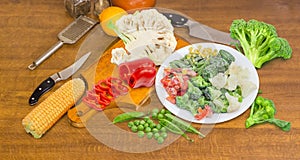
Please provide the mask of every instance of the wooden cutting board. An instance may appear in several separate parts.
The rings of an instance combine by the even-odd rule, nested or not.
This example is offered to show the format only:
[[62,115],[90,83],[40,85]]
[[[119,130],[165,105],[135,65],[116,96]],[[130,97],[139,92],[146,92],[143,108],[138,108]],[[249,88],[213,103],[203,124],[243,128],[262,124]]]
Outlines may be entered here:
[[[100,80],[108,78],[109,76],[118,77],[117,67],[118,66],[110,62],[112,56],[111,51],[115,48],[125,47],[122,40],[118,39],[104,52],[98,62],[93,65],[87,70],[82,73],[82,75],[86,80],[88,87],[89,91],[93,86],[95,84]],[[154,86],[149,88],[145,87],[133,89],[130,89],[128,94],[117,98],[109,105],[106,109],[118,107],[118,106],[122,105],[122,107],[132,107],[136,109],[142,106],[146,103],[149,98],[150,94],[154,89]],[[94,115],[99,111],[90,108],[82,102],[78,102],[75,107],[74,107],[68,111],[68,119],[72,126],[77,127],[85,127],[85,123]],[[177,43],[176,50],[183,47],[184,47],[190,44],[180,37],[176,36]]]

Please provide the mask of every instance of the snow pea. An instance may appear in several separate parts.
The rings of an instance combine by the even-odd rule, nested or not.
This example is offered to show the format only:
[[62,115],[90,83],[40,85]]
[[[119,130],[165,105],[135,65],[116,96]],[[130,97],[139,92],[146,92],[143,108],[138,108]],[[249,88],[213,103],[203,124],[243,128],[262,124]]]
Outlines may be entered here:
[[128,112],[120,114],[113,119],[113,124],[122,122],[130,120],[137,118],[139,118],[145,116],[145,113],[143,112]]

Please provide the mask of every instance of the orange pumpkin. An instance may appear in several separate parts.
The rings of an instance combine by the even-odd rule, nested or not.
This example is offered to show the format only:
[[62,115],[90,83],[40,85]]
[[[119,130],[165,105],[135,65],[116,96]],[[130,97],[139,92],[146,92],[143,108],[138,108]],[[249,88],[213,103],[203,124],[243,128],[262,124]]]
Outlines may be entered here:
[[122,8],[127,11],[129,10],[133,10],[141,8],[154,7],[156,2],[156,0],[111,0],[111,2],[113,6],[117,6]]

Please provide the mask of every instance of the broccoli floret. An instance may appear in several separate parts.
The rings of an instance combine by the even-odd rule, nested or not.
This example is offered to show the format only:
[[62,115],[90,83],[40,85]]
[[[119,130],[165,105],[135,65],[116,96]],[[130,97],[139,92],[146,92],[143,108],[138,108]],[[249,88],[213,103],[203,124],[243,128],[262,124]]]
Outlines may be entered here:
[[194,86],[192,82],[188,81],[188,87],[187,94],[189,95],[190,99],[194,100],[198,100],[202,95],[202,92],[198,87]]
[[239,41],[243,51],[245,55],[253,64],[257,68],[261,68],[264,63],[269,61],[275,58],[280,58],[287,59],[291,58],[292,50],[287,40],[282,38],[278,37],[276,29],[273,25],[265,23],[260,21],[254,20],[250,20],[247,22],[242,19],[237,19],[232,22],[230,29],[231,37]]
[[194,86],[195,86],[202,89],[203,88],[210,86],[210,83],[205,80],[201,75],[199,75],[195,77],[192,77],[190,80]]
[[267,122],[274,124],[280,128],[284,131],[289,131],[291,127],[291,126],[290,122],[278,119],[277,120],[274,116],[276,112],[276,109],[273,101],[269,99],[264,98],[260,96],[258,96],[253,103],[251,107],[250,114],[246,121],[246,128],[248,128],[256,124],[259,124]]
[[186,93],[182,96],[176,96],[176,105],[180,108],[190,111],[193,115],[196,115],[197,113],[198,106],[198,102],[196,101],[191,100],[189,97],[188,93]]

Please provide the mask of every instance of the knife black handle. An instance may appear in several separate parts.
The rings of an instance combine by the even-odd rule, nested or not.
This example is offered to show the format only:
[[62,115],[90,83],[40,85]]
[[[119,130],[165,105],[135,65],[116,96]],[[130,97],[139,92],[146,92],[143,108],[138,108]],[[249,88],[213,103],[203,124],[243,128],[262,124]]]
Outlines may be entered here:
[[45,93],[49,91],[51,89],[52,89],[55,84],[55,81],[50,77],[48,78],[41,83],[35,90],[29,99],[29,103],[31,106],[36,104],[41,96]]
[[171,24],[174,26],[181,27],[185,25],[187,23],[188,19],[185,17],[178,14],[168,13],[163,13],[164,17],[165,15],[170,21],[171,19]]

